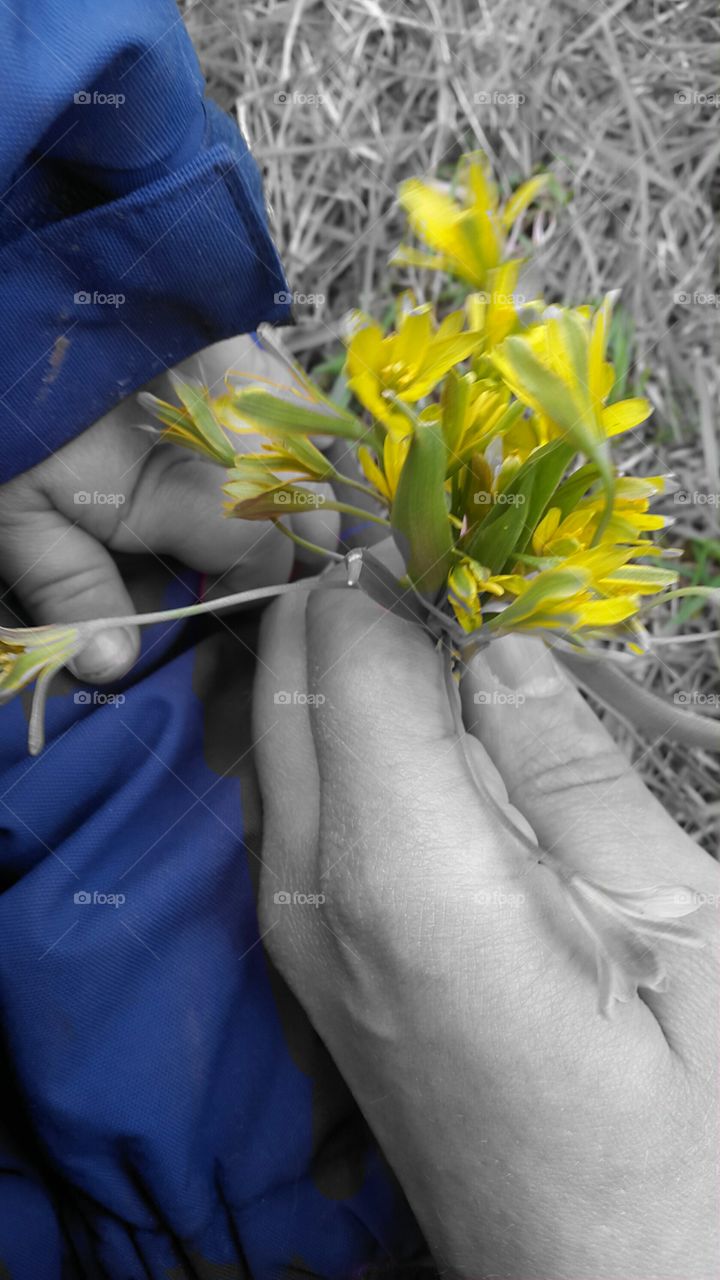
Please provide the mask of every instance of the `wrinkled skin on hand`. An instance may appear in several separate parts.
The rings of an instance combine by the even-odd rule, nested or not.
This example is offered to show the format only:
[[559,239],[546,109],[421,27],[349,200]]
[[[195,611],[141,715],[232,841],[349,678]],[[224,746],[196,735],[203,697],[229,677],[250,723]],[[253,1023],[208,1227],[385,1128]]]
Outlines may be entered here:
[[[513,637],[495,643],[464,681],[466,746],[507,820],[478,793],[457,738],[436,650],[418,627],[384,612],[360,590],[315,589],[308,597],[279,600],[267,614],[256,696],[256,741],[266,821],[260,919],[266,947],[324,1038],[405,1188],[438,1263],[452,1276],[536,1280],[710,1279],[719,1273],[717,1195],[718,867],[669,819],[541,643]],[[516,828],[532,833],[571,867],[626,889],[666,882],[691,884],[707,903],[692,917],[707,946],[692,951],[661,942],[670,979],[667,991],[643,991],[604,1019],[599,1013],[593,951],[569,908],[559,879],[530,855]],[[276,702],[277,689],[293,692],[290,702]]]

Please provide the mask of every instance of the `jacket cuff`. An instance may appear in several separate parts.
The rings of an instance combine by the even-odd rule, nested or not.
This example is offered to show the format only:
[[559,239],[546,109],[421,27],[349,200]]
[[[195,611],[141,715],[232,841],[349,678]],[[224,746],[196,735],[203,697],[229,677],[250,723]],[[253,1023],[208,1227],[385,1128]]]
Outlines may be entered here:
[[258,173],[252,157],[238,136],[233,144],[220,139],[180,168],[120,198],[23,234],[0,250],[0,341],[2,376],[0,380],[0,483],[38,463],[151,379],[208,344],[256,328],[259,323],[289,321],[287,284],[267,226]]

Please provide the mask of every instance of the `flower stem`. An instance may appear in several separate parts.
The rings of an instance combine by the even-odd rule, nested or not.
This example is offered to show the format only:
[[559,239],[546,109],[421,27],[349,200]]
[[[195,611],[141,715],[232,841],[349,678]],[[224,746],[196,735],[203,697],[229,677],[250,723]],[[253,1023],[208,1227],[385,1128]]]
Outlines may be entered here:
[[302,537],[289,528],[280,521],[276,524],[277,529],[297,545],[323,557],[327,557],[336,561],[343,561],[345,556],[337,552],[326,549]]
[[335,471],[334,476],[330,477],[341,484],[350,486],[370,498],[376,503],[387,506],[387,500],[382,497],[378,492],[362,482],[352,478],[341,472]]
[[174,609],[156,611],[144,614],[99,618],[75,624],[86,635],[112,628],[124,626],[143,626],[183,619],[207,613],[215,613],[223,610],[289,593],[318,580],[319,575],[288,583],[284,583],[240,592],[216,599]]
[[330,503],[324,504],[327,509],[334,510],[376,523],[386,528],[391,529],[390,521],[385,518],[349,504],[337,501]]

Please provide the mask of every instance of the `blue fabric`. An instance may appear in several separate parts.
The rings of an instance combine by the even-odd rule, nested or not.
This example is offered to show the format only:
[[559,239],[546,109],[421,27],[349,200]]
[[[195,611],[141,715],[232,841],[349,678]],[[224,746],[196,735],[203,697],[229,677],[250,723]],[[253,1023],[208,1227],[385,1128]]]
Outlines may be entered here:
[[[413,1220],[342,1080],[298,1005],[269,965],[258,934],[254,886],[259,848],[259,806],[252,768],[249,717],[254,623],[247,619],[238,639],[221,626],[193,643],[177,626],[146,629],[140,666],[114,690],[86,690],[64,675],[49,698],[46,751],[35,761],[26,755],[27,705],[18,700],[0,710],[0,999],[3,1045],[0,1135],[0,1275],[5,1280],[72,1280],[94,1276],[118,1280],[278,1280],[293,1273],[348,1280],[368,1264],[413,1257],[421,1243]],[[194,598],[191,574],[155,602],[171,608]]]
[[[84,690],[63,674],[48,700],[48,746],[36,761],[26,756],[27,698],[0,709],[0,1280],[275,1280],[293,1273],[345,1280],[372,1262],[411,1258],[419,1245],[417,1228],[342,1080],[301,1010],[265,958],[254,909],[260,815],[248,734],[254,636],[234,637],[224,624],[205,633],[172,626],[144,631],[142,661],[114,691]],[[172,0],[3,0],[0,9],[2,131],[0,135],[0,482],[36,463],[164,368],[215,340],[285,316],[283,274],[267,228],[257,170],[233,124],[205,100],[198,65]],[[169,607],[195,599],[196,578],[170,578],[145,607]]]
[[0,482],[40,461],[148,380],[209,343],[287,317],[286,282],[267,225],[258,171],[237,128],[206,98],[198,63],[173,0],[4,0],[0,8],[0,118]]

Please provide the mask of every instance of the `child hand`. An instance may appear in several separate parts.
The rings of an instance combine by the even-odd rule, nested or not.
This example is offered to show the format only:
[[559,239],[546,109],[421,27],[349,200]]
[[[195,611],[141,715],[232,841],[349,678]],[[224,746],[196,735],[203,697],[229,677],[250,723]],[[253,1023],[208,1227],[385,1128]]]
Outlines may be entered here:
[[[129,552],[176,558],[185,565],[222,579],[222,594],[286,581],[293,565],[293,545],[269,522],[248,522],[224,517],[222,506],[223,469],[173,445],[155,442],[140,427],[150,419],[134,393],[58,452],[0,487],[0,579],[14,592],[34,623],[68,622],[135,612],[111,552]],[[177,372],[201,380],[219,393],[225,373],[232,368],[286,381],[285,370],[248,335],[214,345],[183,363]],[[101,632],[74,661],[76,675],[92,683],[118,679],[135,661],[139,652],[139,628],[131,627]],[[338,515],[318,509],[302,515],[299,533],[324,547],[333,548],[338,536]],[[168,399],[176,399],[165,375],[147,388]],[[255,437],[237,437],[238,452],[255,448]]]

